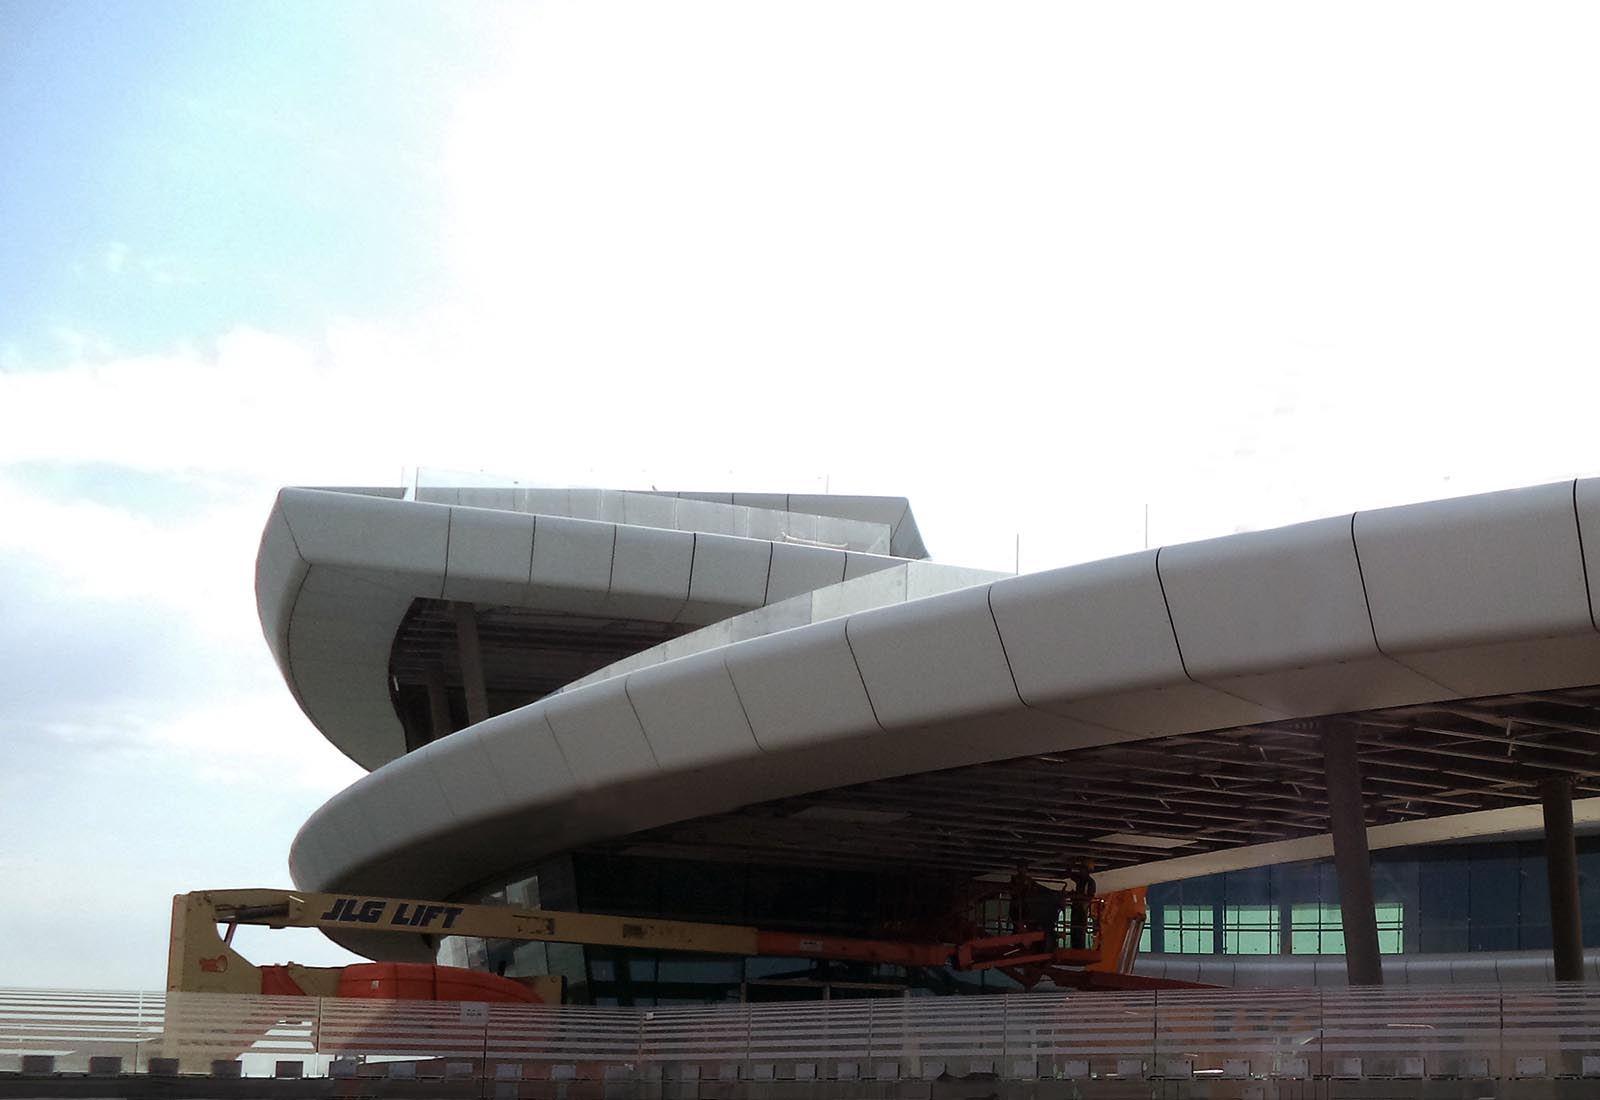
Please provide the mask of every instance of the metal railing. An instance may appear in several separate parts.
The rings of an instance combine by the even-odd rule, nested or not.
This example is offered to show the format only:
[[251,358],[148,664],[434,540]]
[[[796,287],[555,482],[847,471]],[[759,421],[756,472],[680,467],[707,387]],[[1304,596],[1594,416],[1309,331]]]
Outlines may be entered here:
[[214,1063],[239,1063],[244,1075],[272,1075],[286,1061],[313,1076],[395,1062],[438,1075],[524,1079],[923,1080],[979,1074],[1018,1080],[1224,1076],[1259,1078],[1501,1078],[1600,1077],[1600,986],[1546,985],[1505,987],[1058,993],[634,1009],[177,994],[0,989],[0,1072],[19,1072],[25,1057],[50,1057],[56,1072],[89,1072],[91,1058],[120,1059],[121,1072],[165,1071],[212,1073]]

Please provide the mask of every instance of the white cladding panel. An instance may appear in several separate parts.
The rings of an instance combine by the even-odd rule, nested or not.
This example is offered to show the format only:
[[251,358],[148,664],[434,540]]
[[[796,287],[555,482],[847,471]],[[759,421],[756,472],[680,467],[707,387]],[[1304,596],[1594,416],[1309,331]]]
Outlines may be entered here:
[[1571,481],[1474,497],[1363,512],[1356,517],[1355,531],[1379,644],[1390,653],[1468,646],[1515,637],[1536,637],[1593,630]]
[[1588,582],[1591,622],[1600,629],[1600,478],[1578,480],[1574,486],[1574,503],[1578,518],[1584,553],[1585,573]]
[[614,613],[666,621],[674,618],[688,598],[695,535],[683,532],[623,526],[617,528],[612,570],[610,606]]
[[907,564],[904,560],[877,554],[872,554],[855,551],[846,551],[846,560],[843,579],[848,580],[896,567],[902,567]]
[[990,601],[1022,699],[1035,706],[1146,687],[1179,684],[1187,680],[1157,576],[1155,550],[996,581],[990,589]]
[[781,510],[777,511],[751,510],[747,516],[747,533],[754,538],[781,543],[787,538],[798,533],[791,527],[789,514]]
[[287,522],[276,507],[271,513],[263,533],[256,565],[256,597],[263,630],[270,649],[281,668],[287,671],[287,645],[291,614],[308,566],[299,552]]
[[730,502],[712,503],[689,499],[680,499],[676,501],[675,524],[681,529],[697,532],[727,535],[742,534],[748,532],[748,519],[744,518],[746,532],[736,530],[736,519],[743,517],[742,513],[730,506]]
[[570,489],[548,488],[516,489],[516,510],[559,517],[570,517],[571,507],[571,493]]
[[1230,694],[1254,702],[1281,716],[1338,712],[1448,696],[1451,692],[1381,654],[1374,639],[1349,516],[1161,549],[1156,563],[1188,675]]
[[924,561],[917,560],[905,563],[907,572],[907,598],[913,600],[1009,578],[1011,574],[968,568],[946,566]]
[[1187,673],[1199,680],[1377,656],[1347,515],[1279,529],[1161,548],[1156,565]]
[[452,826],[458,820],[447,802],[435,772],[436,754],[425,755],[413,753],[370,774],[362,783],[362,809],[375,833],[384,838],[384,847],[394,847],[421,839],[440,828]]
[[568,491],[569,515],[574,518],[600,521],[609,519],[605,502],[606,493],[601,490],[589,488],[573,488]]
[[1356,534],[1379,643],[1398,660],[1463,695],[1495,694],[1600,680],[1600,636],[1594,628],[1571,481],[1474,497],[1361,513],[1356,520]]
[[730,498],[733,504],[758,510],[774,512],[784,512],[789,510],[789,499],[787,494],[743,493],[733,493]]
[[1274,712],[1192,681],[1185,674],[1156,571],[1156,551],[1145,552],[997,581],[990,587],[990,603],[1021,698],[1042,710],[1132,733],[1154,734],[1193,728],[1215,728],[1269,719]]
[[530,581],[532,552],[535,539],[535,521],[533,516],[512,512],[459,507],[452,509],[449,531],[444,599],[514,605],[525,599]]
[[840,583],[844,579],[845,553],[836,550],[778,542],[773,545],[770,577],[767,590],[767,602],[771,604],[827,586]]
[[351,797],[352,789],[347,789],[324,804],[314,816],[328,837],[337,838],[335,846],[339,850],[325,853],[330,857],[343,856],[345,851],[352,849],[365,852],[373,852],[383,849],[385,838],[374,829],[364,808],[364,799]]
[[577,785],[586,788],[602,787],[653,773],[659,768],[625,688],[626,678],[617,678],[548,697],[540,703]]
[[867,612],[846,619],[846,634],[877,718],[885,729],[924,723],[936,723],[1017,706],[1019,701],[988,603],[988,585],[948,594],[935,600],[916,601]]
[[624,520],[626,524],[653,528],[672,529],[675,525],[677,498],[638,493],[629,493],[624,496]]
[[345,788],[320,806],[301,829],[291,850],[291,875],[298,873],[299,861],[296,857],[303,841],[318,840],[313,862],[323,862],[323,873],[339,873],[350,851],[365,852],[381,852],[385,841],[365,815],[365,779],[357,785]]
[[376,768],[405,752],[404,733],[387,692],[387,662],[369,664],[295,660],[292,666],[302,706],[335,745],[351,759],[366,768]]
[[317,613],[320,609],[306,609],[305,604],[314,604],[314,599],[302,599],[302,608],[292,619],[289,634],[291,664],[297,669],[308,662],[372,666],[377,664],[376,656],[386,653],[403,618],[405,607],[394,608],[395,600],[379,614],[380,608],[374,607],[366,617],[353,617],[337,614],[325,615]]
[[484,734],[479,724],[450,735],[452,742],[459,738],[461,742],[446,753],[438,750],[439,741],[419,750],[411,755],[428,754],[426,763],[433,772],[448,805],[459,820],[467,820],[484,814],[486,803],[494,802],[502,790],[494,762],[484,746]]
[[658,763],[664,768],[686,768],[746,756],[760,751],[719,650],[675,660],[630,674],[626,679],[626,689]]
[[302,557],[314,564],[341,565],[368,571],[401,574],[424,581],[424,594],[440,595],[444,576],[450,509],[446,506],[312,490],[288,489],[279,494],[279,506],[291,530]]
[[729,621],[732,640],[741,641],[807,625],[813,621],[812,599],[808,595],[800,598],[792,598],[754,610]]
[[516,507],[518,490],[514,488],[461,488],[454,491],[452,495],[440,502],[455,504],[478,510],[510,510]]
[[593,611],[602,606],[610,585],[617,528],[612,524],[561,517],[539,516],[536,523],[531,563],[530,604],[554,610]]
[[689,595],[691,606],[683,616],[692,621],[712,621],[761,606],[765,601],[773,545],[761,541],[713,534],[696,534],[694,540]]
[[766,750],[793,748],[874,732],[879,728],[845,635],[844,619],[803,626],[745,641],[725,651],[726,665],[758,743]]
[[818,621],[905,601],[907,597],[907,563],[899,562],[898,567],[860,575],[844,583],[819,589],[811,594],[811,620]]
[[483,792],[483,812],[487,814],[539,804],[571,792],[576,782],[540,703],[489,720],[452,737],[475,735],[492,765],[500,787]]
[[[335,859],[328,854],[325,839],[334,835],[325,828],[326,803],[305,822],[292,842],[288,858],[291,881],[308,889],[315,889],[308,884],[332,882],[348,870],[345,859]],[[344,849],[341,842],[341,856],[347,856],[355,848]]]

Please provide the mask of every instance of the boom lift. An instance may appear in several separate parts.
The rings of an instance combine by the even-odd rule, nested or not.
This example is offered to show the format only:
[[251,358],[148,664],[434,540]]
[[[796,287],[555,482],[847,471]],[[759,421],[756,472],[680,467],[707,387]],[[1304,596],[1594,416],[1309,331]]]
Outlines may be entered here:
[[359,895],[256,889],[193,892],[174,897],[167,987],[168,991],[560,1003],[559,978],[512,980],[477,971],[422,964],[359,964],[343,967],[255,966],[231,947],[234,931],[241,924],[484,938],[492,940],[537,941],[747,956],[773,956],[1005,972],[1028,989],[1048,978],[1058,986],[1112,989],[1178,984],[1131,975],[1145,916],[1143,888],[1096,896],[1087,874],[1058,891],[1019,874],[1010,883],[981,884],[967,893],[968,905],[1009,902],[1009,917],[996,932],[963,918],[952,926],[958,937],[932,943],[759,930],[753,927]]

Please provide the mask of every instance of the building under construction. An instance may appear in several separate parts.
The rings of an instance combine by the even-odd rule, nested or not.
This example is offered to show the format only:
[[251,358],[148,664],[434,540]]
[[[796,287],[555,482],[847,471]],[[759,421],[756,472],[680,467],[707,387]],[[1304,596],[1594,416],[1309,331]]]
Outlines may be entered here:
[[[369,774],[316,811],[293,844],[291,875],[304,891],[435,899],[910,942],[937,940],[956,922],[997,937],[1016,927],[1021,900],[1004,889],[1019,871],[1053,888],[1092,878],[1096,892],[1148,889],[1141,972],[1216,985],[1372,984],[1386,971],[1409,982],[1582,976],[1585,921],[1600,922],[1600,872],[1584,830],[1600,817],[1600,580],[1600,481],[1576,481],[1329,518],[1015,577],[931,562],[904,498],[508,488],[284,489],[266,521],[256,591],[266,640],[307,717]],[[559,976],[566,1002],[643,1006],[1017,990],[1029,978],[1008,967],[975,969],[772,953],[720,954],[428,934],[378,936],[352,924],[333,936],[371,959],[450,962],[512,977]]]

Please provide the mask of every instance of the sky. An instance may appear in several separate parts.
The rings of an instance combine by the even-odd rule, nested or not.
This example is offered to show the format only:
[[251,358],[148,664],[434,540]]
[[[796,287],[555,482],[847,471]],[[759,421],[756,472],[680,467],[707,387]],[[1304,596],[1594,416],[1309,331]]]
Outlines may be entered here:
[[[262,641],[252,593],[254,553],[277,488],[479,476],[538,484],[908,495],[936,560],[1025,571],[1366,508],[1600,473],[1600,142],[1599,10],[1588,4],[946,3],[930,0],[482,4],[0,2],[0,897],[0,986],[160,989],[171,894],[198,888],[289,884],[284,856],[304,817],[360,774],[298,712]],[[346,957],[314,933],[261,933],[240,940],[255,960],[330,963]]]

